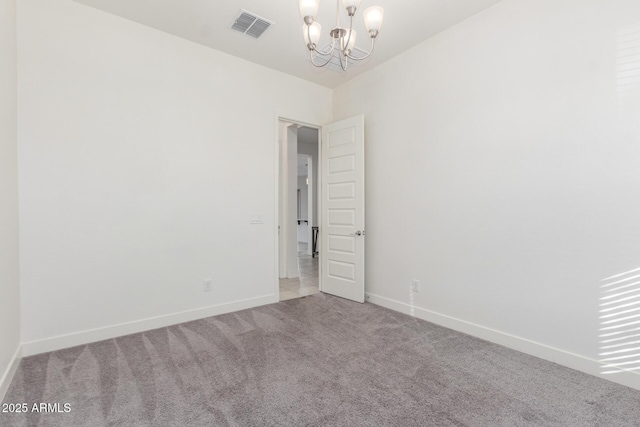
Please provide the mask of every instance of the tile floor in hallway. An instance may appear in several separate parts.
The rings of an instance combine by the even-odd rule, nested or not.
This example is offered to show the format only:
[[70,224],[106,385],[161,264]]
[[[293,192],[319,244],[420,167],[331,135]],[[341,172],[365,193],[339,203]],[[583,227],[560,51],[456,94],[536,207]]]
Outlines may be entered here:
[[313,257],[307,253],[308,244],[304,243],[298,243],[298,260],[300,272],[300,277],[291,279],[286,278],[280,279],[279,283],[280,291],[280,301],[303,297],[314,294],[319,292],[319,256]]

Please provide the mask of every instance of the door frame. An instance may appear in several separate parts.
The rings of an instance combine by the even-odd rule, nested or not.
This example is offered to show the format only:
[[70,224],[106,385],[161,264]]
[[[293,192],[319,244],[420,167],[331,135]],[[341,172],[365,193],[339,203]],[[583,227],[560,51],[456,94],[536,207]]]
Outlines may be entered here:
[[[274,207],[274,228],[275,232],[274,243],[274,287],[275,303],[280,301],[279,275],[280,249],[279,228],[280,198],[280,187],[279,183],[280,167],[280,156],[279,123],[282,121],[287,122],[301,126],[312,128],[317,130],[318,134],[318,165],[314,165],[318,170],[318,174],[316,185],[318,189],[316,198],[318,217],[315,219],[318,224],[322,224],[322,215],[321,211],[322,205],[321,191],[322,179],[320,171],[322,163],[321,155],[322,139],[322,125],[305,121],[290,115],[275,114],[275,142],[274,146],[275,154],[275,167],[274,186],[275,190]],[[319,290],[322,291],[322,263],[319,261],[319,275],[318,280]],[[322,243],[319,238],[318,243],[318,252],[320,253]]]

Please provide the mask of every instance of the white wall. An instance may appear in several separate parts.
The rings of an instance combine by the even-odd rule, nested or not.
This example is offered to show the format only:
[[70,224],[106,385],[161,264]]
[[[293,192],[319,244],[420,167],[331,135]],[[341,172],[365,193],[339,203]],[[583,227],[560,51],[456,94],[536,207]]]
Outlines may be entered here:
[[[21,231],[23,334],[25,353],[31,353],[250,305],[275,301],[275,197],[276,115],[313,123],[330,121],[332,91],[66,0],[23,0],[18,12],[19,166]],[[263,213],[264,225],[250,225],[250,213]],[[213,290],[203,294],[204,279],[213,279]],[[161,316],[150,322],[127,324]],[[95,329],[92,333],[72,335]]]
[[17,97],[16,86],[17,82],[16,31],[16,0],[0,0],[0,401],[1,401],[11,378],[11,374],[17,360],[20,338],[19,265],[18,212],[17,154]]
[[[488,327],[505,341],[521,338],[547,346],[590,359],[598,359],[598,305],[600,280],[640,266],[640,82],[637,71],[640,59],[640,3],[636,0],[507,0],[444,32],[334,91],[334,120],[364,113],[366,118],[367,206],[367,290],[373,300],[474,332]],[[421,292],[411,293],[408,286],[413,278],[421,280]]]

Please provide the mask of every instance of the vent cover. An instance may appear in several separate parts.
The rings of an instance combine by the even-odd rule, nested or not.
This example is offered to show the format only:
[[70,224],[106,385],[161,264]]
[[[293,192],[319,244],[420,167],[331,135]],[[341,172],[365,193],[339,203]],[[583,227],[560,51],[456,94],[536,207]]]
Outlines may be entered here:
[[257,39],[270,27],[273,23],[263,18],[245,10],[241,10],[240,13],[231,26],[232,29]]
[[[340,73],[344,73],[340,62],[340,53],[338,49],[335,49],[332,57],[326,67],[327,68]],[[357,47],[354,47],[352,53],[358,57],[363,57],[368,53]],[[323,53],[328,54],[331,50],[331,45],[326,45],[323,49],[319,50]],[[327,57],[318,56],[317,63],[323,63],[326,61]],[[350,68],[357,64],[359,64],[352,60],[349,60],[348,68]]]

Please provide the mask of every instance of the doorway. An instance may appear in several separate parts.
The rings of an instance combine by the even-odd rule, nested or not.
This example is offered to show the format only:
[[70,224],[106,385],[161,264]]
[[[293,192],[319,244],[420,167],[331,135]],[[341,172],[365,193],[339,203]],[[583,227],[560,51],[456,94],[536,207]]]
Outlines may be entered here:
[[[285,298],[294,299],[317,292],[313,283],[301,279],[301,268],[312,277],[318,276],[317,286],[319,291],[361,303],[365,301],[365,196],[364,115],[359,115],[321,126],[307,125],[276,117],[276,213],[278,233],[275,240],[276,244],[275,295],[281,301],[281,280]],[[310,183],[314,183],[316,214],[310,214],[311,228],[319,226],[316,256],[312,242],[310,266],[300,261],[298,255],[309,254],[309,246],[299,251],[298,232],[298,141],[308,131],[316,142],[310,154],[311,173],[307,172]]]
[[279,125],[279,192],[278,212],[279,234],[278,238],[279,250],[279,300],[284,301],[314,294],[320,291],[318,244],[318,200],[319,190],[318,186],[319,154],[319,129],[296,123],[280,120]]

